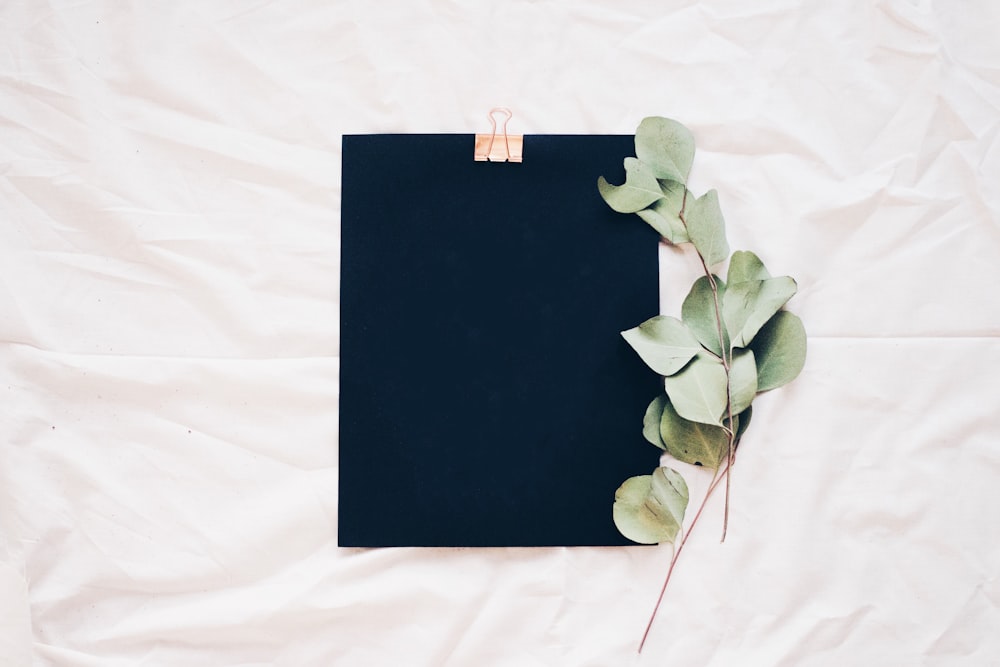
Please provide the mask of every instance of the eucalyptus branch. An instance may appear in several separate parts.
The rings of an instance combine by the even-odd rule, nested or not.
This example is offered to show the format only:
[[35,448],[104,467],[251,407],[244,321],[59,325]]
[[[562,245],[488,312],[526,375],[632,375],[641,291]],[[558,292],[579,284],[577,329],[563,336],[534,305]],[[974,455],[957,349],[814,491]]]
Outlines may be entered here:
[[[617,212],[637,214],[671,244],[692,243],[706,276],[695,281],[682,306],[682,318],[658,315],[621,334],[649,367],[663,377],[664,389],[647,407],[643,420],[642,436],[680,462],[710,467],[714,472],[709,487],[687,531],[681,530],[690,495],[683,477],[670,467],[658,466],[652,474],[631,477],[616,490],[612,516],[622,535],[638,543],[673,543],[675,547],[663,585],[638,649],[642,650],[680,555],[709,500],[724,478],[725,496],[722,542],[727,536],[733,468],[740,440],[751,419],[751,403],[757,394],[783,385],[796,377],[804,365],[807,339],[800,318],[781,309],[796,290],[796,282],[787,276],[772,278],[757,255],[745,250],[730,254],[717,192],[711,190],[700,197],[688,197],[686,181],[694,159],[694,138],[683,125],[669,119],[653,117],[644,119],[635,134],[636,157],[625,158],[625,184],[613,185],[600,177],[597,188],[608,205]],[[729,258],[729,267],[723,288],[710,269]]]

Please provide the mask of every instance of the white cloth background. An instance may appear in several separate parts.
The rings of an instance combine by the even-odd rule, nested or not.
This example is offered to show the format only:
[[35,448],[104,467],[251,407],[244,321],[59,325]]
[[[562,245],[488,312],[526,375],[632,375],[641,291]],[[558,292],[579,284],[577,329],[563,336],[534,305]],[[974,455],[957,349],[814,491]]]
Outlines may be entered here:
[[[777,0],[473,2],[45,2],[12,0],[0,7],[0,644],[0,664],[49,666],[554,665],[1000,665],[1000,419],[995,405],[1000,392],[1000,5],[992,0],[800,2]],[[510,131],[524,133],[631,133],[644,115],[667,115],[691,127],[698,143],[692,189],[718,188],[733,249],[754,249],[775,273],[797,277],[801,290],[789,305],[811,334],[808,364],[796,383],[759,399],[735,474],[729,539],[718,545],[721,504],[716,502],[687,546],[643,656],[634,651],[670,558],[669,548],[561,549],[338,549],[336,543],[340,137],[347,132],[481,132],[487,110],[500,103],[515,109]],[[663,250],[663,309],[673,314],[698,270],[690,254]]]

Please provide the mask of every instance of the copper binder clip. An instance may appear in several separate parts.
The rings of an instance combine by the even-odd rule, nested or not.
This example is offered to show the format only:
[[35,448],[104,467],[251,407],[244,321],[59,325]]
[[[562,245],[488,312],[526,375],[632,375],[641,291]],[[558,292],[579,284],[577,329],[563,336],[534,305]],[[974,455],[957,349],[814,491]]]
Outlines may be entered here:
[[[487,116],[492,126],[492,134],[475,134],[475,140],[474,161],[506,162],[522,162],[523,144],[523,135],[508,135],[507,124],[513,114],[509,109],[502,107],[498,107],[491,110]],[[497,112],[507,115],[502,124],[502,136],[498,136],[496,121],[493,116]]]

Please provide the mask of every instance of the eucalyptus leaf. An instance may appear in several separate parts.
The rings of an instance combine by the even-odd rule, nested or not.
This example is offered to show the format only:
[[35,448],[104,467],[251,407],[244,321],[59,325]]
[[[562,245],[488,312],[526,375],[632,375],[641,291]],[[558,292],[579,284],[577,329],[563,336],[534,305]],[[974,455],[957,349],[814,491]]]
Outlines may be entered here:
[[659,467],[650,475],[643,475],[629,478],[616,490],[613,508],[613,519],[619,531],[627,538],[642,544],[673,542],[679,533],[689,497],[687,486],[680,474],[670,468]]
[[625,158],[624,163],[626,175],[625,184],[618,186],[610,184],[602,175],[598,181],[598,189],[607,204],[614,210],[621,213],[633,213],[643,209],[664,196],[658,180],[649,167],[635,158]]
[[803,368],[805,361],[807,346],[806,332],[800,318],[788,311],[779,311],[763,326],[753,341],[750,349],[754,351],[757,366],[758,384],[757,391],[762,392],[779,387],[793,380]]
[[625,331],[621,334],[649,367],[660,375],[669,376],[677,372],[701,350],[701,346],[695,337],[682,321],[668,316],[655,316],[637,327]]
[[744,347],[748,345],[759,330],[796,292],[797,288],[795,281],[787,276],[762,280],[751,280],[729,285],[723,301],[723,316],[733,347]]
[[720,426],[694,422],[681,417],[673,408],[669,402],[665,402],[659,426],[660,436],[665,444],[666,451],[675,458],[686,463],[717,469],[728,456],[729,437],[726,431]]
[[665,388],[671,403],[678,414],[688,420],[704,424],[721,425],[721,417],[728,403],[727,376],[721,360],[706,353],[699,353],[692,361],[679,372],[664,379]]
[[675,245],[690,241],[687,231],[680,217],[680,213],[683,206],[685,189],[683,185],[672,181],[660,180],[660,184],[663,194],[663,198],[657,200],[646,209],[637,211],[637,215],[651,226],[663,237]]
[[638,159],[647,164],[658,178],[685,183],[693,162],[695,150],[694,138],[689,130],[677,121],[659,117],[649,117],[642,120],[635,133],[635,148]]
[[689,196],[687,204],[683,213],[687,226],[688,234],[698,252],[709,267],[726,259],[729,254],[729,248],[725,233],[725,223],[719,204],[717,192],[713,189],[701,197],[696,199]]
[[735,415],[749,408],[758,390],[757,369],[753,352],[748,349],[742,349],[734,352],[730,365],[730,391],[732,403],[732,413]]
[[727,280],[730,285],[741,282],[753,280],[763,280],[771,277],[764,265],[757,255],[749,251],[741,251],[734,251],[731,257],[727,275]]
[[660,395],[651,402],[647,408],[643,421],[643,435],[647,441],[661,449],[667,449],[663,441],[661,435],[660,425],[665,405],[669,405],[666,395]]
[[[684,301],[681,310],[683,321],[703,346],[717,356],[722,357],[722,347],[720,343],[714,296],[707,276],[702,276],[696,280]],[[720,309],[726,288],[726,284],[716,276],[715,281],[719,291]],[[728,350],[730,345],[728,333],[724,326],[722,332],[724,346]]]
[[751,421],[753,411],[752,406],[749,406],[736,417],[736,430],[735,437],[737,441],[743,436]]

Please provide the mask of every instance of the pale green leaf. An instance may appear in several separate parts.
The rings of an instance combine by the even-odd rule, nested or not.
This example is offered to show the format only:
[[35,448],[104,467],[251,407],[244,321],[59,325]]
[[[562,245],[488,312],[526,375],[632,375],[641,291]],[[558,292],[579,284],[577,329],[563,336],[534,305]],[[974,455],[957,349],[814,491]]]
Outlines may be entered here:
[[660,434],[660,424],[662,417],[664,406],[668,404],[666,395],[660,395],[649,404],[645,413],[643,421],[643,435],[647,441],[661,449],[666,449],[665,445]]
[[629,478],[616,490],[613,508],[613,519],[618,529],[626,538],[642,544],[673,542],[680,531],[689,496],[687,486],[680,474],[670,468],[658,467],[652,474]]
[[753,352],[748,349],[741,349],[734,352],[730,365],[730,391],[732,403],[732,413],[736,415],[749,407],[757,392],[757,370]]
[[748,345],[759,330],[794,294],[797,288],[794,280],[787,276],[762,280],[751,280],[735,284],[730,284],[723,300],[723,316],[733,347],[744,347]]
[[655,316],[635,328],[624,331],[622,335],[650,368],[661,375],[667,376],[675,373],[691,360],[701,349],[699,342],[683,323],[676,318],[665,316]]
[[699,353],[683,370],[664,379],[666,391],[671,403],[678,414],[688,420],[706,424],[721,425],[721,417],[727,406],[728,398],[726,373],[721,360],[706,353]]
[[704,466],[716,470],[728,455],[729,438],[725,430],[720,426],[698,423],[683,418],[673,408],[669,402],[665,402],[659,427],[661,437],[667,452],[680,461],[691,464]]
[[698,252],[709,266],[716,264],[725,260],[729,254],[729,248],[725,233],[725,225],[718,199],[718,193],[714,190],[710,190],[700,198],[694,199],[690,195],[684,211],[684,218],[687,224],[688,235]]
[[676,245],[690,240],[683,222],[680,218],[680,212],[683,206],[685,189],[683,185],[676,182],[661,180],[660,185],[664,196],[645,209],[637,211],[637,215],[655,229],[659,234],[670,242]]
[[603,176],[598,179],[598,189],[607,204],[614,210],[621,213],[632,213],[643,209],[664,196],[657,178],[648,167],[635,158],[625,158],[624,163],[626,175],[625,184],[618,186],[610,184]]
[[[728,350],[730,345],[727,330],[722,326],[722,345],[720,345],[719,330],[714,297],[708,277],[702,276],[696,280],[682,305],[681,313],[683,321],[703,346],[721,358],[723,346]],[[719,295],[720,310],[726,287],[725,283],[716,276],[715,280]]]
[[635,135],[635,146],[638,159],[647,164],[658,178],[685,183],[693,162],[695,150],[694,138],[689,130],[677,121],[660,117],[647,117],[640,122]]
[[732,285],[736,283],[754,280],[763,280],[771,277],[761,260],[753,253],[749,251],[734,251],[731,257],[727,277],[728,284]]
[[750,346],[756,357],[758,380],[758,391],[765,391],[779,387],[793,380],[804,367],[807,345],[806,334],[801,320],[795,314],[785,311],[778,311],[761,329]]

